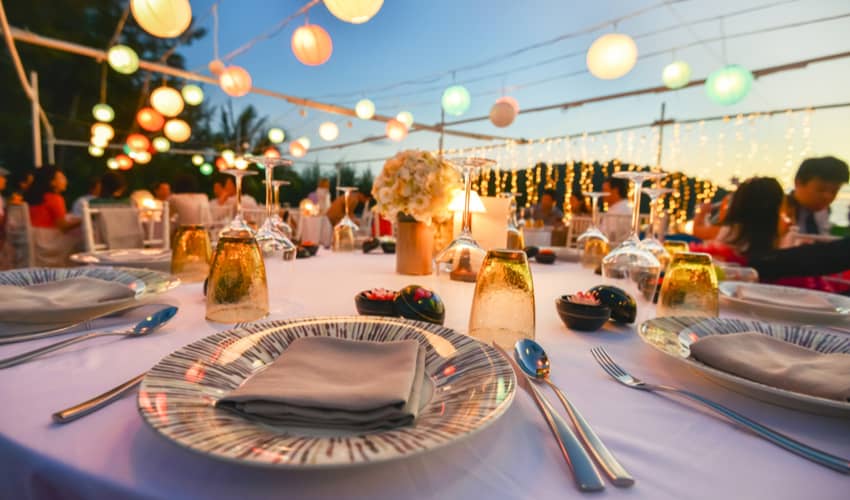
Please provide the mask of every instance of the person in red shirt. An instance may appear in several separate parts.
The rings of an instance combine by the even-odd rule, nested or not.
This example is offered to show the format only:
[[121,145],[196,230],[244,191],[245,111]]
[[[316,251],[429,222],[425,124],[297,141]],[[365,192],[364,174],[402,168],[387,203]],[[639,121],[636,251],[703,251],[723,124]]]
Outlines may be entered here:
[[35,248],[35,257],[36,265],[57,266],[63,266],[67,264],[67,258],[80,241],[79,234],[75,229],[80,225],[80,220],[72,216],[68,217],[65,201],[61,193],[67,189],[67,179],[64,173],[58,168],[54,166],[44,166],[36,171],[35,180],[25,196],[25,201],[29,204],[30,218],[33,231],[33,241]]

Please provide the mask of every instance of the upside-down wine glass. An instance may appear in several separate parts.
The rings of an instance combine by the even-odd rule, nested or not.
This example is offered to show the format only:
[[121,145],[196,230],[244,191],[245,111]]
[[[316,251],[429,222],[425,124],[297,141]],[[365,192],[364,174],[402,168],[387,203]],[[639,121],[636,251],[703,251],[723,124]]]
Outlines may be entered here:
[[292,166],[292,161],[287,159],[264,156],[246,155],[245,159],[265,166],[266,215],[265,220],[255,235],[257,242],[265,257],[280,257],[287,261],[295,259],[297,251],[296,247],[284,232],[280,231],[273,219],[273,215],[276,211],[273,205],[273,188],[272,184],[274,168],[278,166]]
[[598,199],[606,195],[606,192],[587,192],[586,195],[591,198],[591,208],[592,212],[591,225],[577,239],[577,243],[582,246],[581,259],[580,259],[582,267],[595,270],[599,268],[603,258],[610,252],[610,243],[607,237],[601,230],[598,225]]
[[617,286],[632,294],[638,303],[638,314],[646,316],[651,308],[661,271],[661,265],[657,258],[650,252],[641,248],[639,236],[639,229],[641,186],[646,180],[653,178],[655,174],[649,172],[629,171],[613,173],[614,177],[630,179],[634,198],[631,235],[602,259],[602,274],[608,284]]
[[661,264],[662,269],[666,269],[667,265],[670,263],[671,255],[667,250],[664,245],[657,237],[658,210],[657,206],[660,201],[660,197],[674,191],[671,189],[658,187],[642,188],[643,193],[647,194],[650,199],[650,211],[649,228],[645,238],[641,241],[640,245],[642,249],[649,251],[654,254]]
[[280,215],[280,190],[281,186],[286,186],[290,185],[290,181],[280,180],[273,180],[272,184],[274,191],[274,203],[275,209],[272,216],[273,224],[284,234],[291,240],[292,240],[294,233],[292,228]]
[[355,241],[356,241],[355,235],[359,228],[350,217],[349,200],[351,192],[359,189],[355,187],[337,187],[337,189],[344,192],[345,215],[334,228],[333,239],[333,251],[338,252],[350,252],[356,249]]
[[506,248],[513,250],[524,250],[525,247],[523,229],[517,219],[517,208],[516,195],[512,193],[501,193],[501,196],[509,200],[509,214],[507,220],[507,226],[506,230],[507,234],[506,243]]
[[[228,224],[219,232],[219,236],[223,236],[227,235],[233,237],[239,236],[244,237],[255,237],[255,232],[245,220],[243,216],[241,198],[243,177],[248,176],[257,175],[257,172],[236,168],[222,170],[222,173],[231,175],[235,178],[236,194],[236,211],[234,216]],[[248,234],[241,234],[243,232]]]
[[461,232],[452,242],[435,257],[435,266],[437,274],[447,273],[451,280],[471,282],[475,282],[477,274],[487,253],[472,237],[470,219],[470,203],[472,174],[485,167],[492,167],[497,162],[487,158],[471,157],[469,158],[456,158],[447,160],[452,166],[461,171],[464,182],[465,192],[464,207]]

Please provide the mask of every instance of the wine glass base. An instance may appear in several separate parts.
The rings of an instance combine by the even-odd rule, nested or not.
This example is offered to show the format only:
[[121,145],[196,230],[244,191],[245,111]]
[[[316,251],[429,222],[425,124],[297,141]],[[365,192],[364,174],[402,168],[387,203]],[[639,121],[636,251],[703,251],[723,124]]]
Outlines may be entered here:
[[468,237],[461,236],[453,241],[448,247],[439,253],[435,259],[435,268],[437,275],[448,274],[451,279],[456,281],[475,282],[479,270],[486,256],[486,251],[482,248],[472,239]]

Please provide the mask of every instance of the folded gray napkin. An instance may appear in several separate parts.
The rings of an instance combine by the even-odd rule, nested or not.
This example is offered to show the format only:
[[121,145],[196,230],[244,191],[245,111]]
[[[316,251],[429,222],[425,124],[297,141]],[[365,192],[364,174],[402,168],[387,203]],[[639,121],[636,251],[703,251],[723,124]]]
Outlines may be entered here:
[[416,340],[389,342],[356,341],[328,337],[307,337],[294,340],[278,359],[217,402],[217,406],[237,411],[249,417],[273,424],[364,431],[408,425],[414,421],[418,413],[427,378],[424,371],[425,351]]
[[702,338],[690,346],[692,356],[703,363],[726,372],[767,385],[813,396],[843,401],[850,401],[850,354],[836,353],[824,354],[756,332],[742,332],[733,334],[715,335]]
[[78,277],[70,279],[26,286],[0,285],[0,318],[3,322],[24,323],[56,323],[79,320],[77,312],[83,309],[94,308],[100,303],[123,299],[132,299],[136,292],[124,284],[85,277]]
[[144,246],[143,236],[143,232],[140,221],[138,210],[127,207],[120,208],[105,208],[100,211],[100,222],[103,238],[109,249],[132,248],[140,248]]
[[836,307],[825,295],[803,289],[793,290],[798,293],[780,293],[767,289],[762,289],[745,286],[736,289],[735,293],[736,297],[746,300],[761,302],[778,306],[801,309],[824,311],[835,311]]

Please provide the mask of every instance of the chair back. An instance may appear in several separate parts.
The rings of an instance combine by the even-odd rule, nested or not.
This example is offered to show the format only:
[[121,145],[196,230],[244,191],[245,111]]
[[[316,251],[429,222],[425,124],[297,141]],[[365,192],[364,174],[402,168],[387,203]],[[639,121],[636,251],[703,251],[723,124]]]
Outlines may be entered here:
[[85,200],[83,207],[82,227],[85,250],[89,252],[110,249],[161,247],[165,249],[170,248],[170,225],[169,206],[166,202],[155,208],[139,208],[126,204],[99,204],[91,205]]
[[575,248],[578,246],[577,242],[577,238],[591,226],[592,220],[591,216],[573,216],[570,221],[570,223],[567,228],[566,248]]
[[13,265],[14,268],[30,267],[34,265],[35,260],[34,256],[35,252],[28,203],[20,203],[22,204],[7,205],[6,210],[6,221],[7,239],[14,250]]

